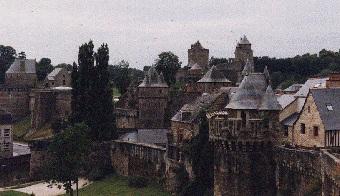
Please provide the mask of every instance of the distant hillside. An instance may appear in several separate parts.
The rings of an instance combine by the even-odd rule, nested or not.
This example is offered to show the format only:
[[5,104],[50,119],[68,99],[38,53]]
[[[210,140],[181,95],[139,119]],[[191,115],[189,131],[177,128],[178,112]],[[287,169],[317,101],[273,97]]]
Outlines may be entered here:
[[330,51],[323,49],[317,54],[309,54],[309,53],[302,55],[303,56],[298,55],[292,58],[273,58],[265,56],[263,57],[254,57],[255,67],[255,71],[263,71],[264,67],[267,66],[271,74],[273,88],[279,88],[283,89],[289,86],[294,83],[304,83],[309,77],[320,76],[325,76],[332,72],[340,72],[340,49],[338,52]]

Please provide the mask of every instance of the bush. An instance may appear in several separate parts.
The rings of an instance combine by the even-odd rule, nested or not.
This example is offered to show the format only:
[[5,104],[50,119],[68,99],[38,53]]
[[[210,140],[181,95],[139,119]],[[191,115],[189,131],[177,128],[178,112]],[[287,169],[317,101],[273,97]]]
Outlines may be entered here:
[[133,177],[129,177],[128,180],[128,185],[129,187],[140,188],[145,187],[147,186],[149,181],[148,180],[147,178],[139,176],[135,176]]

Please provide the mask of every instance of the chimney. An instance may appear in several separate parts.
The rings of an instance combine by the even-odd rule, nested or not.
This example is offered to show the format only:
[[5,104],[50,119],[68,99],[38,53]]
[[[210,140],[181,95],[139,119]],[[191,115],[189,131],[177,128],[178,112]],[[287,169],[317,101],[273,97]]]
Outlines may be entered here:
[[340,73],[332,73],[329,75],[329,79],[327,80],[326,81],[326,88],[340,88]]

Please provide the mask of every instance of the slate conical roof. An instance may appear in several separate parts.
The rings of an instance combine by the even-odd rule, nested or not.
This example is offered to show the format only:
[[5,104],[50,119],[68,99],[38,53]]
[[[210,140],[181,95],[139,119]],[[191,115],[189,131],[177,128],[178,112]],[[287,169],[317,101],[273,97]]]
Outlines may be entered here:
[[211,66],[213,67],[197,82],[200,83],[231,83],[231,81],[226,78],[219,70],[217,70],[215,66]]
[[246,64],[244,66],[242,73],[243,76],[249,75],[249,74],[254,72],[254,66],[252,62],[248,59],[247,58]]
[[272,89],[271,85],[268,85],[268,86],[262,100],[261,105],[259,109],[262,110],[281,110],[281,107]]
[[141,87],[168,87],[168,86],[164,80],[163,74],[158,74],[156,68],[153,66],[152,66],[145,75],[143,82],[138,86]]
[[247,38],[245,34],[242,39],[242,37],[241,36],[239,43],[240,44],[251,44]]
[[263,73],[251,73],[245,76],[236,92],[231,98],[230,103],[225,107],[228,109],[246,109],[267,110],[280,110],[281,108],[272,89],[270,85],[268,85],[266,77]]

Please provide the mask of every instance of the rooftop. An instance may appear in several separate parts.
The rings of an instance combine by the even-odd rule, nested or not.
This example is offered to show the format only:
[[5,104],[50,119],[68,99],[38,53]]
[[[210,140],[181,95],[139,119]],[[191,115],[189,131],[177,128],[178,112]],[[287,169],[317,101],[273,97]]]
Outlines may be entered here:
[[149,144],[158,145],[163,145],[167,143],[167,136],[168,130],[166,129],[139,129],[139,130],[128,133],[123,135],[120,139],[124,141],[129,141],[139,143]]
[[55,76],[59,75],[57,74],[64,68],[55,68],[52,72],[48,74],[47,79],[50,80],[55,80]]
[[164,87],[164,88],[168,87],[167,83],[165,81],[162,73],[158,74],[157,70],[156,70],[155,66],[152,66],[145,75],[143,82],[137,87]]
[[316,105],[322,121],[326,130],[340,130],[340,104],[339,100],[340,96],[340,88],[325,88],[321,89],[311,89],[310,92],[313,98]]
[[313,88],[325,88],[326,86],[326,80],[330,79],[328,77],[326,78],[311,78],[306,81],[302,86],[295,94],[296,97],[307,97],[309,90]]
[[231,81],[226,78],[219,70],[217,70],[215,66],[211,66],[213,67],[209,69],[209,71],[197,82],[200,83],[231,83]]
[[16,58],[10,67],[6,72],[7,73],[30,73],[35,74],[36,72],[36,60],[34,59],[20,59]]

